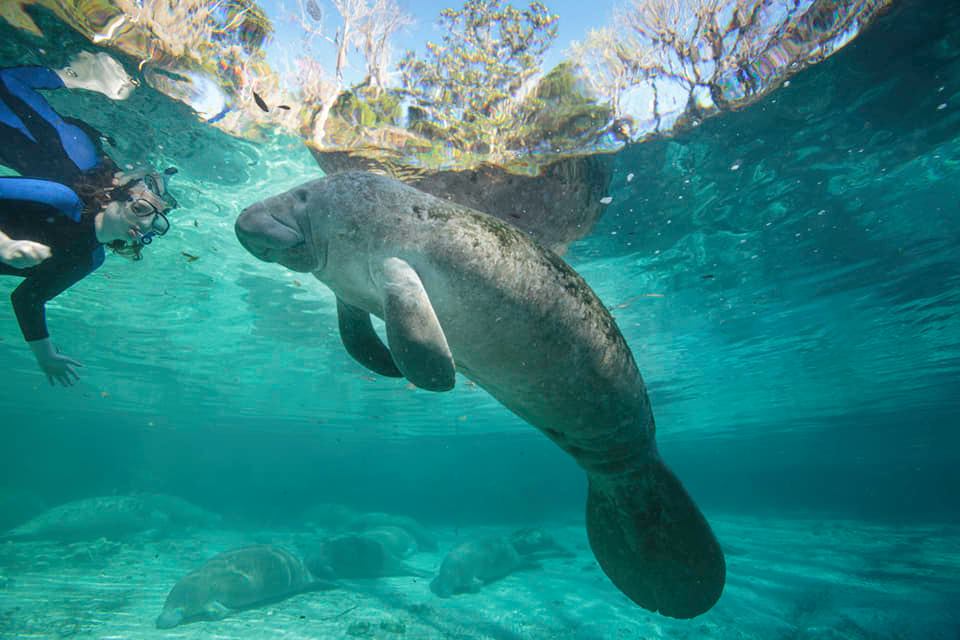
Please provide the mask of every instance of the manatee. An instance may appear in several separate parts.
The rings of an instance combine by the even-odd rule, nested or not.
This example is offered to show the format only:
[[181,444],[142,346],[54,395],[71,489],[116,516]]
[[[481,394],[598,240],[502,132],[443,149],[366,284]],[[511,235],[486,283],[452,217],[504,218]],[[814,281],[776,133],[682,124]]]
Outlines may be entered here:
[[51,540],[69,542],[101,538],[118,539],[146,531],[167,528],[170,524],[170,518],[150,500],[138,495],[117,495],[81,499],[53,507],[3,535],[2,540]]
[[280,547],[269,545],[254,545],[225,552],[213,557],[202,566],[179,580],[168,595],[161,613],[156,621],[157,628],[168,629],[178,625],[201,620],[220,620],[233,611],[246,609],[281,600],[302,592],[336,588],[333,583],[315,578],[298,557]]
[[509,541],[519,554],[524,555],[550,554],[560,557],[574,557],[575,555],[558,544],[554,538],[548,533],[538,528],[530,527],[516,530],[509,535]]
[[403,528],[394,526],[380,526],[363,530],[363,535],[378,542],[393,555],[399,558],[407,557],[413,554],[419,548],[415,537],[407,530]]
[[220,524],[220,516],[206,511],[179,497],[161,494],[136,494],[93,497],[81,499],[56,506],[2,535],[0,539],[76,541],[100,538],[117,539],[148,531],[158,531],[195,526],[208,527]]
[[354,517],[345,524],[344,529],[348,531],[362,531],[383,526],[396,527],[403,529],[413,536],[417,543],[419,549],[425,551],[435,551],[438,547],[436,539],[424,526],[412,518],[406,516],[377,512],[369,512]]
[[[725,580],[725,557],[709,525],[677,477],[665,464],[656,447],[654,418],[646,389],[633,355],[609,311],[583,279],[558,256],[502,220],[432,196],[387,177],[349,171],[312,181],[247,207],[234,222],[238,240],[256,258],[313,274],[336,295],[340,335],[347,352],[367,369],[386,376],[403,377],[424,390],[451,390],[458,370],[566,451],[587,474],[586,526],[589,542],[601,568],[621,591],[640,606],[671,617],[690,618],[709,610],[721,595]],[[371,324],[371,314],[384,320],[386,346]]]
[[314,551],[308,554],[305,561],[307,566],[314,575],[326,578],[357,579],[396,576],[407,576],[428,577],[428,573],[411,567],[402,561],[400,556],[391,551],[378,536],[365,533],[342,534],[322,540]]
[[539,563],[532,558],[519,554],[508,538],[502,537],[492,537],[463,543],[454,548],[445,556],[437,575],[430,583],[430,590],[440,597],[449,597],[456,594],[476,592],[484,585],[507,576],[516,571],[523,569],[539,568]]

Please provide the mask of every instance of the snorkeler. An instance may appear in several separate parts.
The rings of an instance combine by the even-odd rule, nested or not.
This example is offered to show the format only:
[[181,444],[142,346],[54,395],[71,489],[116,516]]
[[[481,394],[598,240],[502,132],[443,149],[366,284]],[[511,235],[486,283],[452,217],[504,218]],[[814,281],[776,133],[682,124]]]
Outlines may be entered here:
[[166,214],[177,204],[167,192],[163,174],[141,171],[123,174],[102,149],[100,134],[81,121],[61,117],[37,91],[76,87],[96,91],[112,99],[125,100],[136,85],[113,58],[103,53],[93,54],[85,52],[76,56],[66,68],[57,71],[42,67],[0,68],[0,163],[17,171],[21,177],[0,177],[0,274],[26,278],[11,294],[14,311],[24,337],[51,384],[72,385],[77,379],[79,362],[60,353],[51,342],[45,319],[45,303],[97,269],[104,262],[104,246],[137,261],[144,246],[170,229]]

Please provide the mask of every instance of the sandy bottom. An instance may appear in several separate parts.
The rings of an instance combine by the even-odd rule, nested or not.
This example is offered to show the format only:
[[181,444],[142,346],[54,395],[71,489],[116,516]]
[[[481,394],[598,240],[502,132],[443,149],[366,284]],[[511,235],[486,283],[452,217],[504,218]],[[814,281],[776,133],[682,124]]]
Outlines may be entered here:
[[[163,631],[153,627],[166,595],[177,579],[218,552],[247,544],[270,542],[294,549],[317,536],[291,531],[201,531],[179,540],[136,538],[120,542],[103,540],[72,544],[0,543],[0,638],[195,639],[282,639],[333,638],[507,640],[567,639],[588,640],[647,639],[894,639],[957,640],[960,636],[960,527],[954,525],[892,526],[833,520],[714,517],[710,518],[728,554],[728,585],[718,605],[707,614],[691,621],[670,620],[637,608],[611,586],[589,553],[582,525],[537,523],[577,554],[575,558],[545,560],[542,569],[521,572],[489,585],[479,592],[441,600],[430,592],[427,580],[409,577],[345,582],[339,590],[301,594],[275,604],[236,613],[221,621],[194,623]],[[416,554],[407,561],[413,566],[435,572],[446,549],[468,538],[509,533],[514,527],[439,530],[441,552]]]

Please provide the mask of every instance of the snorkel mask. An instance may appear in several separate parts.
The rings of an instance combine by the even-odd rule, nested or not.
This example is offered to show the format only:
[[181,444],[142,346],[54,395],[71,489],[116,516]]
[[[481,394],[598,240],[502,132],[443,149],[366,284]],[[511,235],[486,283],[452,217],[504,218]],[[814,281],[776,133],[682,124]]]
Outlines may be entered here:
[[149,232],[137,236],[136,242],[143,246],[151,244],[154,238],[165,235],[169,230],[170,224],[166,214],[178,205],[177,201],[166,189],[165,176],[173,175],[178,171],[171,166],[161,174],[154,171],[142,170],[124,174],[121,183],[115,188],[123,191],[131,202],[131,208],[138,217],[154,216]]

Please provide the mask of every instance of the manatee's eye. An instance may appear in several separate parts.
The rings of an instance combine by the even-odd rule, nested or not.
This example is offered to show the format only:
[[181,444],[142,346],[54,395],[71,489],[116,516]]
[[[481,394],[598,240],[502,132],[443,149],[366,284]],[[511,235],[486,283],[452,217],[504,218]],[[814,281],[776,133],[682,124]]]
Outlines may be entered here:
[[308,194],[306,189],[297,189],[294,193],[294,195],[298,201],[302,203],[306,203],[308,198]]

